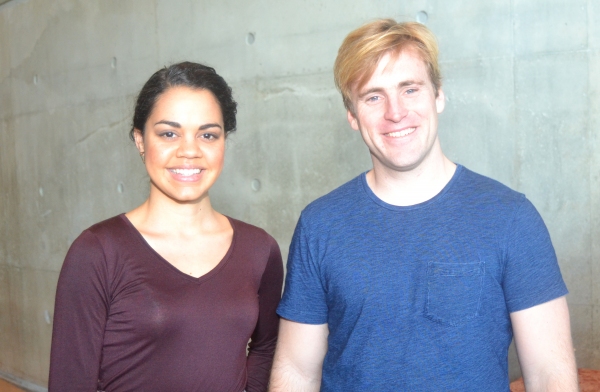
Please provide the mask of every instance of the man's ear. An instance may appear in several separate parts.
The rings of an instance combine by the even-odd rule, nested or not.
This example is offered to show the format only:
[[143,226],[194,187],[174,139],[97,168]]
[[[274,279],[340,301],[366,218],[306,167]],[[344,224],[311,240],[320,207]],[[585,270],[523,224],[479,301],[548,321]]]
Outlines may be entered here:
[[350,125],[355,131],[359,131],[359,124],[357,119],[353,113],[349,110],[347,110],[347,118]]
[[438,94],[436,98],[436,109],[438,114],[443,112],[443,111],[445,107],[445,95],[441,87],[440,87],[438,91]]
[[135,144],[141,155],[145,152],[144,147],[144,138],[141,131],[138,128],[134,129],[134,138]]

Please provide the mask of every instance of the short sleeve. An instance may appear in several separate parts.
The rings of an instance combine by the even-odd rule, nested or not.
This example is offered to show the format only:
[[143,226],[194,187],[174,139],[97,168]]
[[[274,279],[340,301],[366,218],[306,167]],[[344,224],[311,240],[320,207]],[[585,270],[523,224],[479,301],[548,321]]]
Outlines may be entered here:
[[547,229],[541,217],[533,205],[527,199],[523,198],[506,235],[505,264],[503,283],[504,294],[509,312],[513,312],[529,308],[538,305],[567,294],[568,291],[562,277],[553,246]]
[[309,324],[326,324],[328,319],[328,311],[325,286],[320,271],[319,259],[314,257],[311,248],[314,248],[316,239],[311,239],[303,225],[302,215],[294,232],[290,248],[287,265],[287,272],[283,296],[277,311],[280,316],[291,321]]

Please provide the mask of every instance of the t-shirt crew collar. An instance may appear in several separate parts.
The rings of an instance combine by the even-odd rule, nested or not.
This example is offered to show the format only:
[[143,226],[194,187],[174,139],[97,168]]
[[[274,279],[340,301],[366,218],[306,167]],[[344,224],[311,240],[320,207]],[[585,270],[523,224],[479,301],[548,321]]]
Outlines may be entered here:
[[442,199],[447,192],[451,189],[458,180],[464,169],[463,165],[457,164],[457,166],[453,176],[440,192],[430,199],[421,203],[409,206],[398,206],[387,203],[379,198],[371,189],[368,184],[366,178],[367,171],[363,173],[359,176],[359,181],[362,188],[367,197],[369,198],[378,205],[384,208],[394,211],[406,211],[408,210],[424,208],[438,202],[438,200]]

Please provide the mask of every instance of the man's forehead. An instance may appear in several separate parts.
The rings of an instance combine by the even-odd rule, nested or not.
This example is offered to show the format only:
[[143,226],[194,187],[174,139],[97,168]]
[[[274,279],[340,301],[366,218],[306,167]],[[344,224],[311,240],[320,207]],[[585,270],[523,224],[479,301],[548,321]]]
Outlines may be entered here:
[[396,51],[388,51],[382,55],[370,73],[363,74],[357,81],[352,88],[353,96],[359,93],[372,82],[376,75],[385,73],[393,70],[397,63],[401,58],[404,59],[417,60],[422,67],[424,72],[423,77],[426,79],[420,82],[429,82],[428,68],[426,63],[423,58],[422,54],[415,48],[411,45]]

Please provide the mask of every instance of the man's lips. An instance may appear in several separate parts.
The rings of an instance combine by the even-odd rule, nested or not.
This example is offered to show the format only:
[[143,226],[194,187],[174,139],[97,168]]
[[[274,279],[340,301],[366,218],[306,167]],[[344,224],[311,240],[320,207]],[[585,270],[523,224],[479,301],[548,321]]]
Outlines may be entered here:
[[397,138],[406,136],[412,133],[416,130],[416,127],[410,127],[412,128],[407,128],[400,131],[398,131],[387,133],[384,135],[387,136]]

